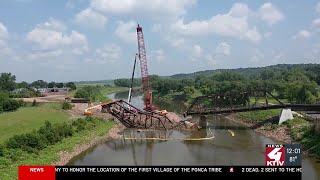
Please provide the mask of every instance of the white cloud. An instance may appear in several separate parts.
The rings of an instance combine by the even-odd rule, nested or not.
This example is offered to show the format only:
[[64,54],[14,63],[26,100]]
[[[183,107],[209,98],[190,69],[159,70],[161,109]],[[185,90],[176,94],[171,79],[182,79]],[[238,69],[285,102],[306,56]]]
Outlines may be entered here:
[[311,35],[312,34],[308,31],[306,30],[302,30],[300,31],[294,36],[293,37],[294,39],[301,38],[305,38],[306,39],[310,37]]
[[259,49],[253,49],[252,54],[252,55],[249,61],[255,63],[262,62],[264,60],[265,56]]
[[8,57],[9,56],[14,56],[13,50],[10,48],[7,41],[9,37],[9,33],[5,25],[0,22],[0,57],[4,56]]
[[200,57],[202,55],[203,51],[201,47],[199,46],[201,45],[196,45],[198,44],[194,45],[192,49],[193,49],[192,54],[196,57]]
[[3,25],[0,21],[0,39],[4,39],[8,38],[9,35],[7,29],[5,25]]
[[148,0],[120,0],[122,1],[116,0],[90,0],[90,6],[94,9],[107,14],[116,14],[120,15],[127,14],[135,14],[140,13],[147,17],[151,15],[156,16],[160,15],[163,16],[177,16],[182,15],[186,13],[186,9],[190,7],[195,4],[196,4],[197,0],[156,0],[152,1]]
[[264,39],[265,38],[268,38],[272,36],[272,33],[271,32],[267,32],[263,34]]
[[28,56],[32,59],[48,57],[54,57],[58,56],[62,54],[67,54],[80,55],[88,51],[88,44],[86,36],[76,31],[72,30],[70,33],[66,32],[67,28],[62,22],[52,19],[44,23],[38,25],[31,31],[26,35],[26,40],[34,45],[33,49],[38,49]]
[[320,29],[320,18],[316,19],[312,22],[312,27],[318,29]]
[[76,31],[71,31],[70,33],[66,32],[68,28],[66,26],[63,22],[53,18],[50,18],[49,20],[43,23],[37,24],[35,28],[26,35],[26,40],[32,44],[33,44],[33,50],[26,56],[32,60],[41,59],[56,58],[64,54],[68,54],[72,53],[77,55],[82,54],[88,50],[88,46],[86,37],[82,34]]
[[219,46],[216,47],[216,51],[214,51],[218,54],[226,55],[226,56],[231,54],[231,47],[228,43],[224,42],[221,43],[217,45]]
[[82,11],[77,14],[76,14],[75,18],[75,22],[84,26],[91,27],[99,29],[103,29],[107,21],[107,18],[103,15],[100,13],[96,11],[91,9],[92,8],[88,8]]
[[177,48],[181,50],[186,50],[187,44],[187,42],[185,38],[184,37],[180,37],[172,34],[167,34],[164,36],[164,40],[168,42],[168,44],[172,47]]
[[137,37],[135,27],[136,29],[137,23],[133,21],[130,21],[126,22],[120,21],[115,31],[115,35],[121,39],[122,40],[128,43],[136,43],[137,41]]
[[314,55],[318,55],[317,59],[318,58],[320,57],[320,43],[315,43],[314,45],[313,43],[312,52]]
[[244,39],[248,40],[252,42],[258,42],[261,40],[261,36],[255,27],[250,27],[248,22],[249,10],[246,4],[235,3],[227,14],[219,14],[212,17],[212,19],[199,21],[200,20],[195,20],[185,24],[183,19],[180,19],[171,25],[171,29],[175,32],[179,34],[188,35],[205,35],[213,33],[223,36],[234,37],[240,39]]
[[250,12],[250,10],[247,5],[248,4],[240,3],[237,3],[233,4],[233,5],[230,11],[229,12],[230,16],[235,17],[245,17],[249,16]]
[[29,54],[28,58],[34,60],[34,59],[38,59],[52,57],[57,57],[61,55],[62,54],[62,50],[61,49],[57,49],[57,50],[50,51],[46,51],[34,52],[31,54]]
[[75,4],[74,0],[67,0],[66,4],[65,5],[66,7],[71,9],[75,8]]
[[150,54],[151,54],[150,57],[150,58],[153,62],[154,60],[158,62],[159,63],[163,62],[164,60],[165,62],[166,57],[164,51],[161,49],[157,49],[159,50],[152,50]]
[[0,56],[9,56],[13,55],[13,52],[11,48],[10,49],[6,41],[0,39]]
[[61,31],[65,31],[67,28],[63,22],[53,18],[49,18],[49,20],[43,23],[37,25],[36,27],[39,29],[52,30]]
[[316,11],[316,12],[320,13],[320,2],[318,2],[315,9]]
[[259,8],[259,12],[260,18],[268,24],[271,25],[275,24],[283,20],[284,20],[285,17],[284,14],[273,5],[269,2],[264,4]]
[[97,49],[95,53],[96,53],[97,62],[101,64],[110,63],[114,63],[120,60],[121,54],[121,49],[118,45],[114,44],[111,44],[107,45],[103,46],[105,47],[99,48]]
[[218,64],[218,60],[214,57],[210,55],[208,55],[205,57],[208,62],[208,66],[209,65],[213,66]]
[[272,52],[272,62],[274,63],[278,63],[276,64],[281,63],[285,63],[286,59],[286,56],[284,52]]
[[256,27],[252,28],[254,29],[249,29],[246,33],[245,39],[246,38],[251,41],[254,42],[259,42],[262,38],[261,34],[256,30]]

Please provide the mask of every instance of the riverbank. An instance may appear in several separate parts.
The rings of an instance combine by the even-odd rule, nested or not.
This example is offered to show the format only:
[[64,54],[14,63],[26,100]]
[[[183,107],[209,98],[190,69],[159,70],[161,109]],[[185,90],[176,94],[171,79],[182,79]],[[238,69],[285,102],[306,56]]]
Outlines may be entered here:
[[[294,141],[289,134],[288,130],[286,127],[282,126],[276,127],[277,126],[268,125],[264,125],[253,130],[263,135],[268,138],[284,143],[293,143]],[[230,120],[237,122],[244,125],[248,127],[251,127],[255,125],[256,123],[251,122],[241,118],[239,114],[231,114],[227,116],[225,116],[225,117]]]
[[[300,143],[302,146],[303,154],[308,156],[320,158],[320,137],[314,133],[313,123],[308,121],[302,117],[294,116],[294,120],[289,120],[285,122],[280,125],[271,123],[264,123],[263,120],[272,119],[277,120],[278,116],[275,116],[277,112],[276,110],[267,111],[261,112],[258,111],[242,113],[238,113],[225,116],[228,119],[242,124],[253,129],[255,131],[263,135],[264,136],[279,142],[280,143]],[[259,122],[260,126],[256,126]]]
[[[18,173],[18,166],[23,165],[63,165],[67,163],[71,158],[79,154],[90,147],[108,138],[116,137],[116,134],[121,130],[113,121],[107,120],[92,119],[88,121],[84,120],[77,120],[77,123],[71,123],[72,130],[73,132],[70,136],[63,138],[59,141],[50,145],[47,145],[45,148],[29,152],[26,150],[19,148],[12,149],[7,146],[8,145],[0,147],[0,180],[6,180],[17,179]],[[36,137],[36,134],[32,134],[33,137]],[[29,145],[27,142],[26,144],[28,147]],[[43,140],[38,142],[44,142]],[[55,137],[54,135],[50,137]]]
[[88,139],[88,142],[77,145],[70,151],[61,151],[57,154],[59,154],[59,157],[57,161],[52,163],[52,165],[60,166],[64,166],[65,165],[73,158],[77,156],[91,147],[92,147],[102,142],[106,141],[110,139],[117,139],[121,138],[120,132],[124,130],[124,126],[123,126],[120,124],[115,124],[108,132],[108,133],[101,135],[103,136],[98,136],[92,135],[91,138]]

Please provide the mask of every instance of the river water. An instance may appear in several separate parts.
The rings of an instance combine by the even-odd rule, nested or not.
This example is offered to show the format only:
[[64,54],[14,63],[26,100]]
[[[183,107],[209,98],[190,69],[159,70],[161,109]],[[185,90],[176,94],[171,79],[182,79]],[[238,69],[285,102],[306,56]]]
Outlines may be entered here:
[[[163,131],[145,131],[139,132],[135,129],[127,129],[122,133],[126,137],[153,137],[186,138],[195,138],[210,137],[214,134],[214,139],[208,140],[196,141],[166,140],[168,141],[148,140],[113,140],[104,142],[93,147],[73,158],[67,165],[218,165],[265,165],[265,144],[275,144],[277,142],[265,137],[242,125],[232,121],[228,120],[221,116],[208,116],[208,127],[202,130],[186,134],[175,130]],[[302,174],[302,179],[307,180],[320,180],[320,160],[306,157],[303,157],[302,162],[303,173]],[[155,101],[152,103],[161,108],[178,113],[185,112],[186,106],[181,102],[176,102],[169,104],[161,102]],[[131,103],[135,106],[141,108],[143,107],[142,96],[134,92]],[[113,99],[122,99],[127,100],[127,92],[110,94],[109,97]]]

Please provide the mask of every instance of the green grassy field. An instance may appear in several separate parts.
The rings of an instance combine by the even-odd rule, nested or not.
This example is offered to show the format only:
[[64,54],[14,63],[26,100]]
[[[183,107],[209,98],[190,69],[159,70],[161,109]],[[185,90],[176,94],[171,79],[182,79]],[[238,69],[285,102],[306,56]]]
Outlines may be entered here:
[[68,96],[73,97],[78,90],[83,88],[85,86],[92,86],[101,85],[101,91],[100,89],[101,94],[105,96],[106,95],[112,93],[124,91],[128,90],[128,88],[124,87],[120,87],[116,86],[106,87],[102,85],[106,85],[104,84],[80,84],[78,85],[78,84],[76,85],[77,89],[73,91],[70,91],[68,94]]
[[87,143],[91,141],[97,137],[105,135],[109,130],[109,129],[113,127],[113,123],[110,121],[98,121],[93,128],[76,133],[72,136],[64,139],[60,142],[56,144],[50,146],[40,151],[37,154],[33,153],[29,153],[21,151],[18,159],[14,161],[9,159],[4,158],[0,156],[0,180],[6,180],[17,179],[18,175],[18,166],[23,165],[50,165],[54,162],[58,160],[59,156],[58,157],[58,152],[63,151],[68,151],[72,150],[75,146]]
[[253,122],[258,122],[263,121],[274,116],[280,115],[281,109],[272,109],[274,110],[269,110],[255,111],[251,111],[238,113],[241,119],[245,119],[243,120]]
[[61,105],[58,103],[40,103],[38,107],[26,107],[20,108],[15,112],[4,113],[0,114],[0,144],[10,137],[14,135],[19,134],[30,132],[34,129],[37,129],[44,124],[45,121],[48,120],[53,123],[66,121],[68,118],[68,114],[61,109]]
[[110,94],[111,93],[120,92],[128,90],[128,88],[124,87],[113,86],[111,87],[104,87],[101,89],[101,93],[104,95]]

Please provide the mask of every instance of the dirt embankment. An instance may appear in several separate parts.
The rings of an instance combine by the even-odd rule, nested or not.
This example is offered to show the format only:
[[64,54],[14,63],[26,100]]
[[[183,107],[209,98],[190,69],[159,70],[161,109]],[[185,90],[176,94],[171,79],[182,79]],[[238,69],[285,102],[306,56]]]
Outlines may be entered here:
[[[282,127],[272,128],[272,126],[262,126],[255,129],[253,130],[260,133],[266,137],[273,139],[273,140],[285,143],[292,143],[294,142],[292,138],[290,136],[288,131],[286,127]],[[231,114],[231,115],[226,116],[227,119],[240,123],[248,127],[251,127],[256,124],[254,123],[248,122],[244,120],[243,120],[235,114]]]
[[52,163],[52,165],[61,166],[65,165],[74,157],[78,155],[82,152],[95,145],[96,145],[101,142],[111,139],[118,139],[122,137],[120,134],[120,132],[124,130],[124,126],[117,124],[112,128],[103,136],[97,136],[93,138],[90,142],[83,144],[77,146],[72,149],[74,150],[68,151],[63,151],[59,152],[59,160],[55,162]]
[[21,99],[25,102],[33,102],[35,100],[37,102],[61,102],[65,100],[66,95],[60,94],[55,94],[51,95],[48,95],[44,97],[40,97],[24,98],[15,98],[17,99]]

